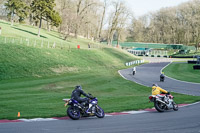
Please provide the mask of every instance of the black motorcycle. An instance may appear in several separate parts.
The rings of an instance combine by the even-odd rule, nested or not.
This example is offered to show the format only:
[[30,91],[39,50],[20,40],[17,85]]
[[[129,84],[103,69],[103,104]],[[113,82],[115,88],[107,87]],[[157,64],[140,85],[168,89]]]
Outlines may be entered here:
[[[99,118],[103,118],[105,115],[104,110],[99,106],[98,105],[98,99],[95,97],[91,98],[90,97],[89,104],[90,105],[83,105],[76,101],[77,100],[71,99],[63,99],[66,103],[65,102],[65,106],[69,105],[69,107],[67,109],[67,114],[71,119],[76,120],[80,119],[80,117],[84,117],[97,116]],[[91,95],[90,93],[89,95]]]
[[160,76],[160,82],[164,82],[165,78],[165,77],[162,73]]

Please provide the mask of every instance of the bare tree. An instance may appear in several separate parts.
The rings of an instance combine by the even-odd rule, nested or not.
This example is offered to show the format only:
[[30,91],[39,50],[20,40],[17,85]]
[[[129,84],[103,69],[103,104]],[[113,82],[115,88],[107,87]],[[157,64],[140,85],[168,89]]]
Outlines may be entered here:
[[96,38],[99,25],[99,22],[101,11],[99,10],[100,4],[99,0],[57,0],[57,2],[61,2],[57,4],[57,11],[58,9],[62,17],[63,22],[60,27],[60,32],[65,36],[65,40],[69,35],[72,35],[76,37],[79,35],[86,36],[84,37],[90,38],[94,37]]
[[1,19],[5,19],[7,15],[6,9],[4,5],[6,1],[7,0],[0,0],[0,17]]
[[100,25],[98,36],[98,39],[100,39],[102,35],[101,36],[102,32],[102,29],[104,21],[106,10],[108,2],[108,0],[104,0],[103,8],[103,12],[101,20]]
[[120,19],[121,21],[121,26],[123,25],[124,27],[124,25],[121,18],[123,18],[124,14],[128,13],[127,12],[125,4],[121,1],[114,1],[112,4],[114,8],[114,11],[112,11],[109,17],[109,25],[107,37],[107,41],[108,45],[111,45],[113,40],[113,36],[117,29],[119,30],[120,28],[119,29],[120,25]]
[[91,0],[77,0],[76,11],[76,15],[75,30],[75,35],[76,39],[79,31],[81,21],[82,22],[86,15],[85,13],[87,13],[87,9],[91,6],[95,6],[97,3],[95,1]]

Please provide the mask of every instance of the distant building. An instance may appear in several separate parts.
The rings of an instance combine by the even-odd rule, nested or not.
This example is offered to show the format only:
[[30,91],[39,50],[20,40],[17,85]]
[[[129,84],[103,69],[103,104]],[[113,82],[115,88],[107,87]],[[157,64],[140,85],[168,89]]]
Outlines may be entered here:
[[150,48],[135,48],[131,49],[128,49],[128,53],[129,52],[135,55],[149,55],[149,53],[150,53],[152,49]]

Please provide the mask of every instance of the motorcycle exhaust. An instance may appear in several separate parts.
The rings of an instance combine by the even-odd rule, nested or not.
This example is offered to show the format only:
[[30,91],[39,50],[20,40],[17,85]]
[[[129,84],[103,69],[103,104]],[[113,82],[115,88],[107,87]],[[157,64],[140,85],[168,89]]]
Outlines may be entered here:
[[166,105],[167,104],[163,101],[159,99],[156,99],[156,101],[158,101]]

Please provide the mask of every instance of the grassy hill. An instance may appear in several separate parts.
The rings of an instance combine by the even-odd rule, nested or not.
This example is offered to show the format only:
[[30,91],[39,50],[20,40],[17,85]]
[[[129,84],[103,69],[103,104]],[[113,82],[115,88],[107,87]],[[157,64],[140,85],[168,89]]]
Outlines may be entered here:
[[136,59],[128,55],[123,54],[117,50],[109,48],[103,48],[102,50],[94,49],[71,49],[70,51],[66,50],[54,49],[44,49],[28,47],[19,45],[7,44],[1,44],[0,47],[1,52],[0,55],[1,73],[0,78],[1,80],[17,78],[40,77],[52,75],[57,75],[65,73],[68,74],[74,74],[86,72],[92,72],[99,73],[104,69],[108,70],[117,68],[124,67],[125,61],[130,61]]
[[[85,91],[91,93],[99,99],[99,105],[107,112],[112,112],[128,110],[135,110],[152,107],[154,105],[148,103],[148,96],[151,92],[151,88],[145,87],[129,81],[125,80],[118,74],[118,70],[126,68],[125,62],[136,60],[136,58],[130,54],[121,50],[104,46],[94,43],[94,47],[96,48],[87,48],[88,44],[94,42],[84,39],[76,39],[70,38],[66,41],[62,40],[59,34],[55,32],[48,32],[44,30],[41,31],[42,38],[36,37],[37,29],[33,27],[21,25],[9,26],[11,25],[7,22],[0,21],[0,25],[2,28],[2,34],[0,37],[0,105],[0,119],[17,119],[17,113],[20,112],[22,118],[49,117],[62,116],[66,115],[63,98],[69,98],[75,85],[82,85]],[[174,94],[178,103],[188,103],[200,100],[200,97],[187,96],[178,94]],[[55,42],[61,44],[59,47],[53,48],[47,47],[47,42]],[[28,46],[27,44],[27,39],[32,40]],[[75,48],[78,44],[82,47],[79,49]],[[37,41],[37,45],[33,44]]]

